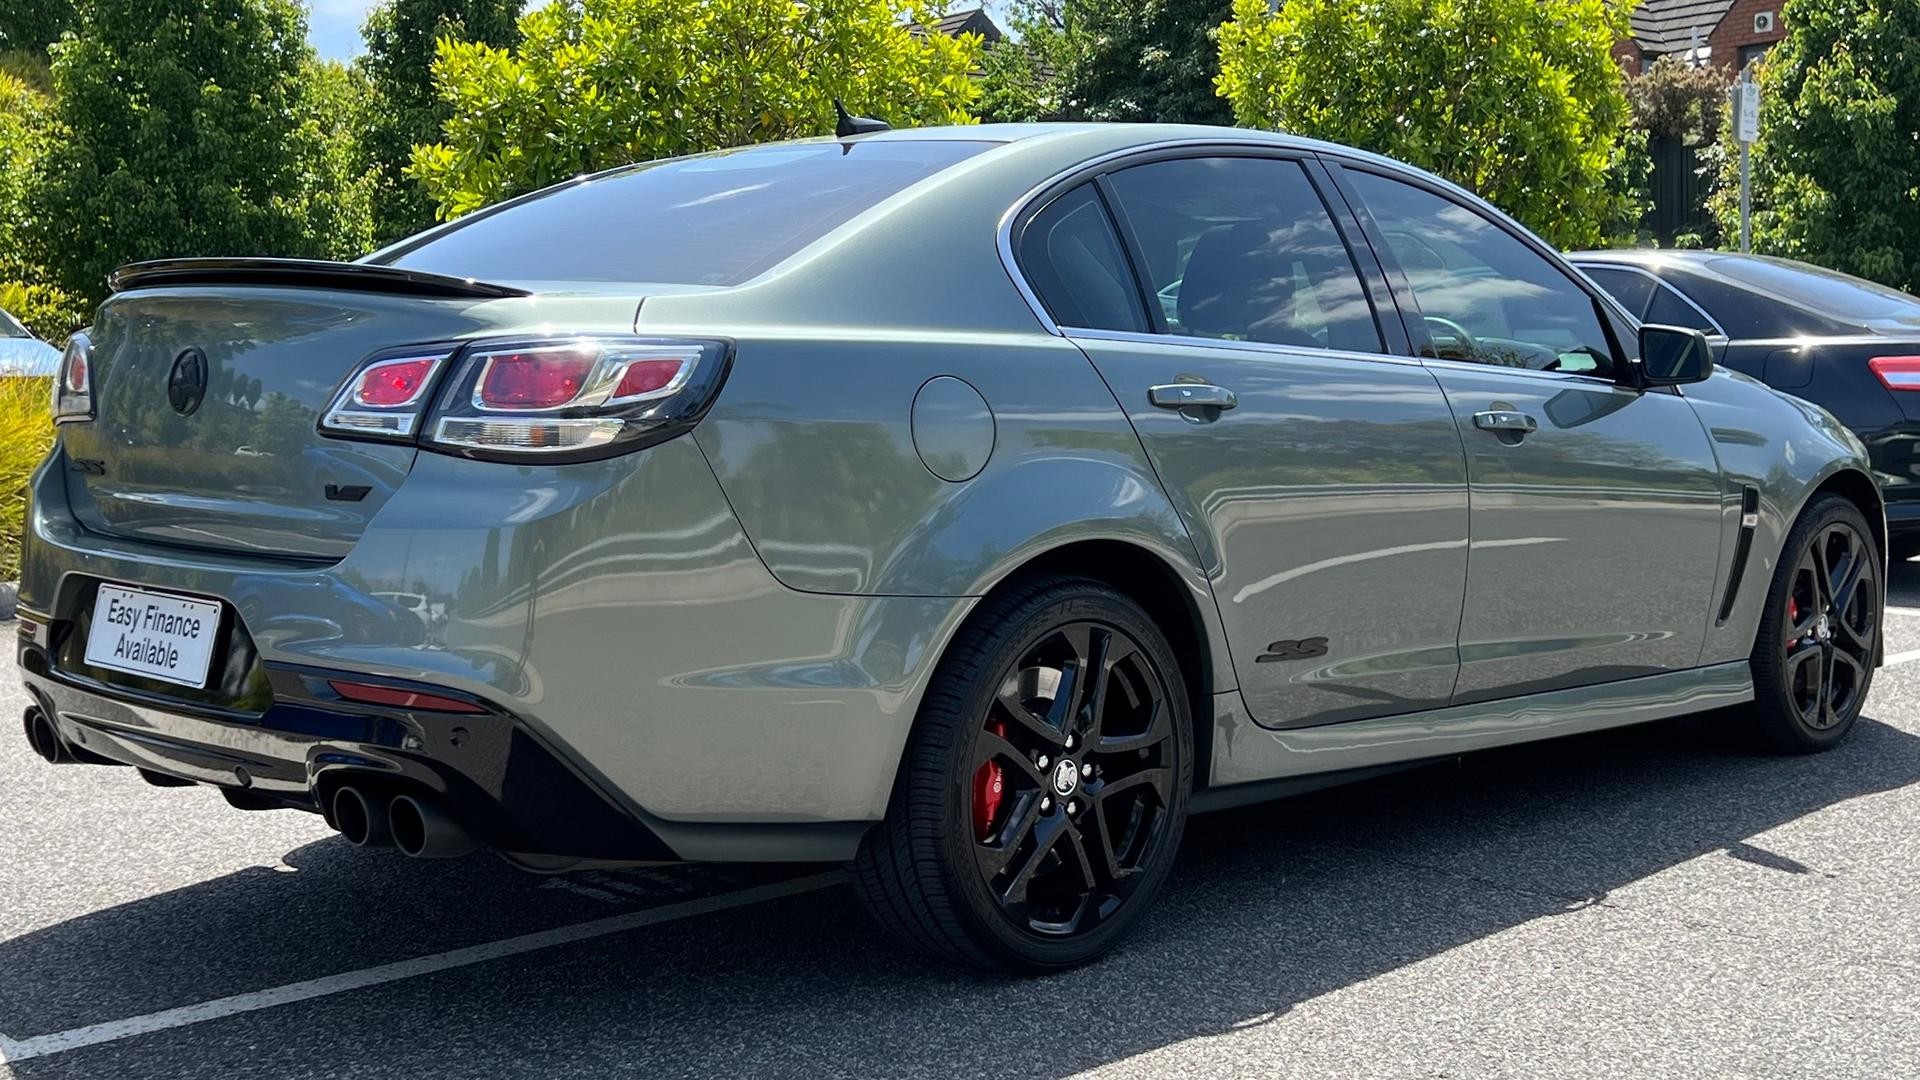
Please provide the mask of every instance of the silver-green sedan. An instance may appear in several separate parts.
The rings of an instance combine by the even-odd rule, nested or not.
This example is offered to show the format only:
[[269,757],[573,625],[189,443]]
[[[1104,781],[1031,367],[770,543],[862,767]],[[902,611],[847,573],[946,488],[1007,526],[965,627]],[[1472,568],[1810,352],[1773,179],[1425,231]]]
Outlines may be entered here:
[[47,761],[129,765],[154,784],[214,784],[237,808],[317,810],[351,842],[435,857],[488,848],[528,868],[681,860],[850,860],[860,896],[907,943],[963,964],[1041,971],[1094,958],[1137,923],[1171,871],[1187,815],[1495,746],[1733,706],[1734,727],[1788,752],[1830,748],[1855,724],[1881,653],[1883,513],[1861,444],[1825,412],[1714,365],[1697,331],[1637,324],[1537,238],[1464,190],[1375,155],[1279,135],[1199,127],[1086,125],[943,128],[761,146],[604,172],[473,214],[352,264],[233,259],[134,264],[64,356],[57,384],[58,443],[32,481],[18,622],[28,738]]

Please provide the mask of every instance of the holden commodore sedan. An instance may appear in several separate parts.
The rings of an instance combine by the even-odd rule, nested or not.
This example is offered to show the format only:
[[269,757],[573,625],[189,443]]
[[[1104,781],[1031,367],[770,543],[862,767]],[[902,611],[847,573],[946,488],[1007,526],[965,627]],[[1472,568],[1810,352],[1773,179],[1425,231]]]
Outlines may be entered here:
[[1044,971],[1092,959],[1134,927],[1170,874],[1187,815],[1508,744],[1732,706],[1745,733],[1786,752],[1831,748],[1855,725],[1880,655],[1884,513],[1860,442],[1824,411],[1714,365],[1697,330],[1637,323],[1543,243],[1468,192],[1379,156],[1279,135],[1210,128],[1083,125],[880,131],[614,169],[473,214],[352,264],[226,259],[134,264],[62,360],[57,444],[32,481],[17,643],[31,743],[47,761],[129,765],[155,785],[211,784],[237,808],[317,810],[352,843],[432,857],[490,849],[529,869],[686,860],[850,861],[859,896],[903,940],[941,958],[991,968]]

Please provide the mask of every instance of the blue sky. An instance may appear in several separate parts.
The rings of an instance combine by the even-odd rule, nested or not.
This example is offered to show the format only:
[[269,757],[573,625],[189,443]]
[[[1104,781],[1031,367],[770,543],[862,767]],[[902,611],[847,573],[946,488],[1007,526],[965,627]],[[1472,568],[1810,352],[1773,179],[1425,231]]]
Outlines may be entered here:
[[372,0],[310,0],[309,40],[323,58],[346,60],[362,51],[360,27],[368,10],[373,6]]

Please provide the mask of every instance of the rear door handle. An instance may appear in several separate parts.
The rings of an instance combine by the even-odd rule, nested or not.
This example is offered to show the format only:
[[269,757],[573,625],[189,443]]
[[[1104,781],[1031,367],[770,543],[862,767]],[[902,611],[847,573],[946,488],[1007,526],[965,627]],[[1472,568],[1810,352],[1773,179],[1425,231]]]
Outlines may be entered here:
[[1233,409],[1237,404],[1237,397],[1230,389],[1214,385],[1199,383],[1176,383],[1150,386],[1148,396],[1151,404],[1157,407],[1177,410],[1193,408]]
[[1473,417],[1474,425],[1481,430],[1497,432],[1514,432],[1523,434],[1535,432],[1538,427],[1537,421],[1531,416],[1517,411],[1499,410],[1477,412]]

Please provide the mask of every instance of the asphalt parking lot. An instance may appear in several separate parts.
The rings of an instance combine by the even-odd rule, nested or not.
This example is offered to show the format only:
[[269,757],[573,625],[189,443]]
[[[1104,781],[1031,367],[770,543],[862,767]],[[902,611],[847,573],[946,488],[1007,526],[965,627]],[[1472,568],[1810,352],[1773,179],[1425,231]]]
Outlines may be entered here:
[[[353,849],[310,814],[233,812],[212,790],[150,788],[129,770],[43,766],[10,726],[0,738],[0,1077],[115,1077],[883,1075],[1339,1076],[1914,1075],[1920,1051],[1920,563],[1896,569],[1888,654],[1855,739],[1831,755],[1783,760],[1730,748],[1721,720],[1673,722],[1502,752],[1194,822],[1172,887],[1138,937],[1104,964],[1047,979],[1010,981],[949,972],[906,955],[875,931],[833,867],[697,867],[532,877],[486,857],[431,863]],[[25,699],[8,675],[0,712],[15,718]]]

